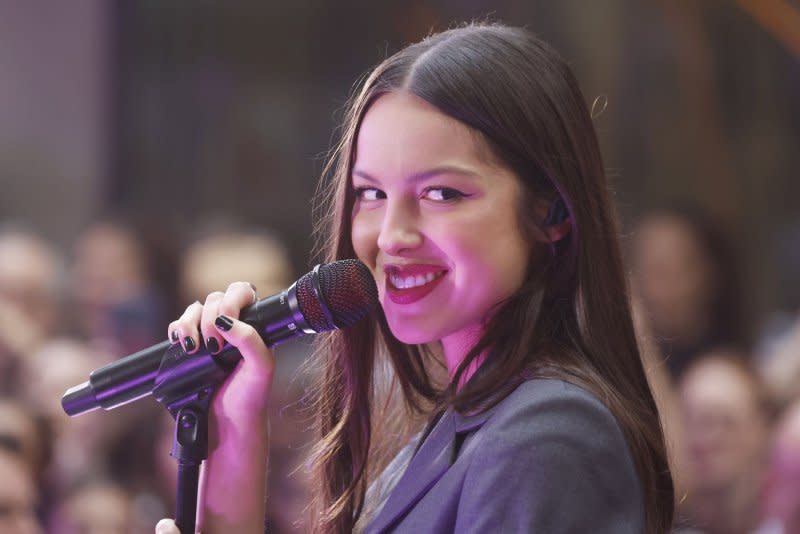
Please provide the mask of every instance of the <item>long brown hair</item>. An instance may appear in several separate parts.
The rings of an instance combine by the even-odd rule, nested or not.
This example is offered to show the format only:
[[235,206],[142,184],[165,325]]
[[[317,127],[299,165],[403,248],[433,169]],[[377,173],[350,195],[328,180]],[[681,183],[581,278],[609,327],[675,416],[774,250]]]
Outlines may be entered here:
[[[482,410],[500,401],[530,375],[560,378],[587,389],[603,401],[619,421],[635,461],[644,494],[646,533],[664,533],[672,524],[673,487],[657,409],[645,375],[631,317],[628,292],[617,239],[618,231],[609,196],[600,150],[589,113],[573,74],[554,50],[525,30],[497,25],[470,25],[433,35],[398,52],[376,67],[350,101],[337,145],[326,169],[327,180],[318,193],[322,200],[319,233],[326,262],[356,256],[351,241],[351,218],[355,198],[350,179],[360,123],[372,102],[386,92],[405,91],[417,96],[479,133],[495,157],[518,175],[524,190],[518,209],[521,229],[532,233],[542,222],[534,218],[533,201],[563,199],[571,225],[570,233],[530,266],[523,286],[498,307],[486,326],[484,336],[468,354],[448,386],[438,387],[428,371],[430,356],[425,347],[405,345],[393,337],[382,314],[372,321],[322,337],[317,353],[321,371],[314,407],[320,440],[312,455],[314,474],[313,523],[317,532],[350,532],[363,509],[373,445],[371,411],[375,395],[376,354],[388,354],[407,406],[414,412],[449,405],[466,412]],[[465,388],[454,388],[470,362],[489,347],[492,354]],[[531,236],[531,256],[540,247]]]

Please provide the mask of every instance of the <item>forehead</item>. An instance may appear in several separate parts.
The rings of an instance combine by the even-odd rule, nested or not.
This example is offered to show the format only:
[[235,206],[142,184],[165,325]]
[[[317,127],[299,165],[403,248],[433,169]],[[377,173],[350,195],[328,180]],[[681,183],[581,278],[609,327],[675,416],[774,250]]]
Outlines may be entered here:
[[695,406],[736,407],[742,408],[753,405],[756,399],[753,385],[745,374],[734,365],[723,360],[711,360],[697,364],[695,368],[689,370],[682,383],[682,388],[685,400],[690,404]]
[[377,171],[388,170],[412,173],[423,167],[452,163],[460,163],[478,167],[494,166],[489,148],[479,133],[460,122],[446,115],[419,97],[403,92],[395,92],[380,96],[371,106],[363,118],[356,144],[356,167]]

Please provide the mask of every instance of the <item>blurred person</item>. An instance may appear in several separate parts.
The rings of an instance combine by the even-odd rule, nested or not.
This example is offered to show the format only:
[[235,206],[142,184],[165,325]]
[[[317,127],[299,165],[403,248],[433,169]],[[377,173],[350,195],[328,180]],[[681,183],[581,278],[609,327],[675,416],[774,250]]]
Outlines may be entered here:
[[684,478],[687,485],[686,501],[682,507],[690,524],[708,534],[744,534],[752,532],[759,522],[761,515],[759,498],[765,475],[772,408],[766,388],[755,371],[742,355],[730,352],[715,351],[701,356],[688,367],[679,385],[685,424],[686,453]]
[[27,402],[49,422],[53,436],[52,459],[46,472],[45,483],[48,497],[64,494],[85,481],[107,477],[123,487],[137,505],[137,517],[141,516],[144,524],[151,525],[153,518],[161,516],[166,509],[158,490],[158,475],[154,458],[151,453],[158,429],[151,423],[161,409],[154,401],[135,403],[118,408],[112,414],[99,410],[72,419],[64,413],[59,400],[66,389],[85,381],[93,370],[114,360],[110,356],[97,352],[96,348],[84,342],[68,338],[57,338],[45,344],[29,358],[24,375]]
[[164,320],[164,299],[154,281],[149,248],[133,225],[119,221],[101,220],[90,225],[83,231],[74,244],[71,271],[70,294],[74,307],[70,316],[75,322],[79,333],[105,352],[122,357],[152,344],[160,338],[160,330]]
[[772,438],[769,469],[762,499],[764,520],[755,534],[800,534],[800,399],[796,399],[781,415]]
[[54,444],[52,461],[47,479],[56,492],[93,473],[108,471],[110,448],[125,428],[133,424],[138,407],[126,406],[111,417],[103,417],[102,412],[94,412],[71,420],[63,411],[60,400],[66,389],[85,381],[95,368],[112,360],[106,356],[99,355],[87,344],[70,338],[58,338],[49,341],[29,356],[23,373],[25,399],[33,409],[47,420],[53,433]]
[[763,351],[758,356],[757,361],[760,371],[779,405],[786,406],[794,400],[800,398],[800,315],[794,322],[789,328],[763,347]]
[[293,271],[286,246],[276,237],[266,230],[229,228],[211,232],[196,239],[182,254],[179,269],[180,294],[183,301],[188,302],[202,298],[212,291],[225,289],[233,282],[247,280],[254,284],[262,295],[270,295],[286,288],[293,278]]
[[738,266],[730,243],[709,217],[692,210],[666,209],[651,212],[640,219],[635,227],[630,254],[633,282],[651,326],[653,337],[664,357],[671,375],[677,379],[694,358],[713,349],[729,345],[746,350],[748,338],[743,317]]
[[133,534],[139,531],[134,527],[133,506],[131,495],[123,488],[114,482],[100,478],[95,478],[78,484],[63,497],[50,519],[48,531],[52,534]]
[[0,444],[0,534],[38,534],[42,532],[41,526],[36,516],[36,509],[38,502],[38,495],[35,480],[24,459],[18,454],[9,450]]
[[31,232],[11,227],[0,228],[0,390],[13,391],[18,384],[16,380],[20,362],[24,355],[35,349],[58,330],[58,312],[60,304],[63,269],[63,262],[56,248],[41,237]]
[[36,415],[27,405],[17,398],[0,396],[0,437],[7,442],[8,446],[16,450],[25,461],[38,484],[43,479],[45,470],[50,454],[51,438],[48,426],[44,419]]

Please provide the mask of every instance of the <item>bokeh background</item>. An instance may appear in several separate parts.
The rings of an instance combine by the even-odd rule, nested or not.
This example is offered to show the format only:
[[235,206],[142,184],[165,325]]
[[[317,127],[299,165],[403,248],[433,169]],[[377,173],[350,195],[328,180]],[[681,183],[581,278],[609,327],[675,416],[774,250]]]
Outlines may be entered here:
[[[229,2],[0,0],[0,413],[0,477],[17,477],[25,490],[14,491],[0,521],[18,521],[10,531],[84,532],[93,521],[121,532],[152,531],[153,519],[171,512],[170,422],[155,407],[142,405],[71,421],[57,411],[61,390],[86,379],[89,370],[164,338],[167,322],[194,299],[239,278],[254,280],[263,296],[282,288],[313,265],[311,201],[344,105],[358,77],[389,54],[433,31],[476,18],[527,26],[556,47],[574,68],[594,116],[617,209],[643,337],[666,416],[681,501],[678,529],[706,532],[792,532],[800,509],[800,419],[794,404],[800,395],[800,4],[795,0],[602,0],[517,1],[499,0]],[[282,435],[274,451],[271,531],[303,530],[305,425],[299,400],[304,382],[296,368],[309,349],[303,342],[285,345],[275,418]]]

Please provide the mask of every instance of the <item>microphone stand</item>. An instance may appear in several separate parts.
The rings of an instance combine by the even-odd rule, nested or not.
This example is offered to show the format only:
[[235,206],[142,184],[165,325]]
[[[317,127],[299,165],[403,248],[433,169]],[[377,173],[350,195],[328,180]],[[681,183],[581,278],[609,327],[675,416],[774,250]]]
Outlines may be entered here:
[[175,427],[171,454],[178,463],[178,472],[175,521],[182,534],[195,534],[196,516],[200,465],[208,456],[208,415],[213,395],[241,358],[237,349],[226,344],[221,352],[213,356],[205,351],[187,356],[179,343],[170,347],[163,356],[152,394],[169,412],[175,420]]

